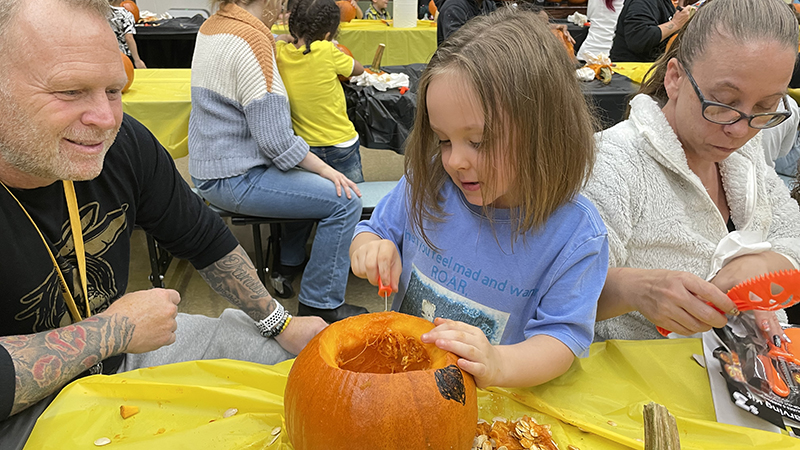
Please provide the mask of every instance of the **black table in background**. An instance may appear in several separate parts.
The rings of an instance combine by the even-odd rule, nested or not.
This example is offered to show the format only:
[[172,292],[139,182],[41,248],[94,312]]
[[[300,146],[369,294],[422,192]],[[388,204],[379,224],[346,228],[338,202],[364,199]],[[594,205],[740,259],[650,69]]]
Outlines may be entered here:
[[[387,66],[382,68],[388,73],[405,73],[409,75],[410,85],[408,92],[401,95],[398,89],[390,89],[384,92],[379,91],[372,87],[343,83],[348,115],[360,136],[360,144],[368,148],[392,150],[400,154],[404,153],[403,145],[413,125],[416,106],[416,91],[419,78],[426,64],[414,64],[403,66]],[[586,99],[590,101],[600,125],[604,129],[614,125],[622,120],[629,100],[638,90],[638,85],[622,75],[614,74],[611,83],[605,86],[601,81],[581,82],[581,88]]]
[[198,14],[190,18],[181,17],[136,25],[136,31],[135,38],[140,58],[144,61],[148,68],[190,68],[197,35],[199,28],[205,20],[203,16]]

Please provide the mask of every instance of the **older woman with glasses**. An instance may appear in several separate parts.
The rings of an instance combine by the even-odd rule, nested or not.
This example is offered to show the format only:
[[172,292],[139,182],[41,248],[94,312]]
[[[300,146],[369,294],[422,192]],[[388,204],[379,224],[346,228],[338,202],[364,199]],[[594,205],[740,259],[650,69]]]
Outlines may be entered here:
[[[598,306],[596,340],[660,338],[656,325],[685,336],[725,325],[727,318],[715,309],[734,314],[738,312],[724,292],[743,280],[772,271],[797,268],[800,257],[800,211],[776,173],[767,167],[758,131],[778,125],[792,114],[782,109],[797,52],[798,28],[794,15],[781,0],[716,0],[699,9],[668,52],[655,63],[636,97],[632,98],[629,119],[597,135],[598,158],[583,193],[595,203],[607,226],[610,246],[610,269]],[[784,336],[774,313],[757,313],[756,322],[766,335]]]

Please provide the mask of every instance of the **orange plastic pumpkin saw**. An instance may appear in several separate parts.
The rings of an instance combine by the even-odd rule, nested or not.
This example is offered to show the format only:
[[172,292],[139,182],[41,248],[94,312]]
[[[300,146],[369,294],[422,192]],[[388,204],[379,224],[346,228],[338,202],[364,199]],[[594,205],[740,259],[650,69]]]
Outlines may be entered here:
[[[759,310],[764,311],[774,311],[790,307],[800,301],[800,275],[800,270],[784,270],[762,275],[746,280],[738,284],[728,291],[727,295],[734,303],[739,311]],[[663,328],[657,327],[660,334],[666,336],[671,332]],[[708,301],[707,303],[721,313],[726,314]]]

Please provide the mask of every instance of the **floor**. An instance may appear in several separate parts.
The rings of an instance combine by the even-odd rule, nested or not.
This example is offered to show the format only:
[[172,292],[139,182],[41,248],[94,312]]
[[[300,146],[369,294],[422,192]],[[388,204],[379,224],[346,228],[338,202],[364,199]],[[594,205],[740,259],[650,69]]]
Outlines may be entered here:
[[[233,306],[211,289],[188,262],[174,259],[164,277],[165,287],[176,290],[181,294],[180,312],[205,315],[211,317],[218,317],[224,309]],[[363,172],[366,181],[388,181],[397,180],[402,176],[403,166],[403,156],[387,150],[377,150],[361,148]],[[131,244],[131,259],[128,292],[151,288],[149,259],[144,231],[135,230]],[[356,277],[351,273],[347,284],[346,302],[352,304],[366,307],[371,312],[384,311],[384,300],[378,296],[376,287],[363,280]],[[231,229],[254,260],[250,227],[231,226]],[[290,299],[278,299],[293,315],[297,310],[297,294]],[[188,179],[187,170],[188,158],[182,158],[175,161],[179,171]],[[293,284],[295,293],[299,291],[301,277],[297,277]],[[264,240],[268,235],[268,227],[263,225]],[[268,287],[271,293],[273,288]]]

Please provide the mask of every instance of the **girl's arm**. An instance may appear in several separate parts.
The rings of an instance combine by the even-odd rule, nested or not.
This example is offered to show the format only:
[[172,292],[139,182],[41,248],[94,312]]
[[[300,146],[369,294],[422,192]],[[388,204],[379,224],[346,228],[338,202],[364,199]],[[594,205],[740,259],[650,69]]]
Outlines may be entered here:
[[357,277],[368,279],[371,284],[378,285],[378,276],[384,284],[389,284],[395,292],[398,290],[399,280],[402,273],[402,262],[396,246],[391,240],[383,239],[379,236],[370,232],[361,232],[353,239],[350,249],[351,269]]
[[141,59],[138,53],[138,48],[135,41],[133,34],[129,33],[125,35],[125,40],[131,53],[135,68],[141,69],[145,69],[147,68],[145,64]]
[[362,19],[363,17],[363,12],[359,6],[356,0],[350,0],[351,5],[353,6],[356,12],[356,19]]
[[362,64],[358,61],[354,59],[353,58],[354,63],[353,66],[353,70],[350,76],[356,76],[360,75],[364,72],[364,68]]
[[478,328],[462,322],[436,318],[434,322],[436,326],[432,331],[422,335],[421,340],[425,343],[434,343],[437,347],[457,354],[460,358],[458,362],[459,367],[474,376],[478,387],[483,388],[490,386],[505,387],[527,387],[542,384],[559,376],[568,370],[574,358],[572,351],[564,343],[548,335],[537,335],[517,344],[509,345],[491,345],[483,332]]

